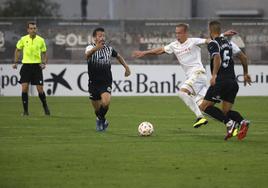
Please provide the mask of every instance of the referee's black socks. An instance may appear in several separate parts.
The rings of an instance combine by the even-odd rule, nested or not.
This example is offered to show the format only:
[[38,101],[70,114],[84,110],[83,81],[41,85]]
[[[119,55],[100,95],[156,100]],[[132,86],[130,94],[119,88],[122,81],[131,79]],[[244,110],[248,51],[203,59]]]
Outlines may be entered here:
[[39,97],[43,105],[44,110],[46,115],[50,115],[50,111],[49,111],[46,99],[46,96],[44,92],[43,93],[39,93]]
[[46,97],[45,93],[43,92],[44,93],[39,93],[39,97],[43,105],[43,106],[47,106]]
[[21,99],[22,97],[23,108],[25,113],[28,113],[28,93],[26,92],[22,92]]
[[41,93],[38,93],[39,97],[39,98],[41,101],[45,110],[48,108],[47,103],[46,96],[45,92]]

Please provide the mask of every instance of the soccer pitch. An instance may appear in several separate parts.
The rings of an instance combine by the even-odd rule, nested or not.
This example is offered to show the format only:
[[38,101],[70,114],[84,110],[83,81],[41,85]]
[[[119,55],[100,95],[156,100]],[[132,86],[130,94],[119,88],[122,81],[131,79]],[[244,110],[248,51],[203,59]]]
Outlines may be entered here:
[[[266,188],[268,184],[268,97],[237,97],[235,108],[252,122],[247,137],[242,141],[233,138],[228,141],[223,140],[225,129],[223,125],[211,119],[207,126],[195,130],[192,126],[195,118],[192,112],[176,97],[113,97],[107,117],[110,123],[108,130],[102,133],[95,131],[95,117],[87,97],[48,97],[48,102],[52,114],[49,118],[44,116],[38,97],[31,97],[29,101],[30,117],[21,117],[22,105],[19,97],[0,97],[0,188],[78,188],[82,187],[93,188],[105,187],[112,188],[146,188],[151,187],[158,188],[205,188],[209,187],[218,188]],[[155,133],[149,137],[139,137],[137,130],[138,124],[143,121],[149,121],[154,125]]]

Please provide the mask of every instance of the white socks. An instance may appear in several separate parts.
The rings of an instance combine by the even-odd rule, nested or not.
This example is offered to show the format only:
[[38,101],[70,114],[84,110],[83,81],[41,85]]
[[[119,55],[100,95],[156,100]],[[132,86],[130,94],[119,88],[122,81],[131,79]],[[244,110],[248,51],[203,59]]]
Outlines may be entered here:
[[195,114],[197,118],[202,117],[204,117],[201,111],[195,101],[193,97],[189,96],[186,92],[179,91],[178,94],[179,96],[184,102]]

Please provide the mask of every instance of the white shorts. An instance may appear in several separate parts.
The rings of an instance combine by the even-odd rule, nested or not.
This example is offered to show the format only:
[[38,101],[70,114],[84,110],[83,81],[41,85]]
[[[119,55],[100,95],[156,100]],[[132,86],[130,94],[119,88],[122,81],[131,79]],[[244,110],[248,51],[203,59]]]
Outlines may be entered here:
[[202,102],[201,100],[203,99],[206,93],[207,89],[207,77],[205,72],[203,71],[197,71],[191,75],[180,87],[186,89],[191,92],[191,94],[195,97],[195,101],[198,103]]

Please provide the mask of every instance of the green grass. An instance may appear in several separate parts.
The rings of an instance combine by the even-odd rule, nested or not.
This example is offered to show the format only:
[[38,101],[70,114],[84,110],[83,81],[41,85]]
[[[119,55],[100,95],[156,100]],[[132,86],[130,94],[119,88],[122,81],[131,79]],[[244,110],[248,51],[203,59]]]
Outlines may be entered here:
[[[241,112],[244,116],[252,121],[247,137],[242,142],[234,138],[227,142],[223,140],[225,129],[223,125],[210,119],[208,126],[197,129],[191,128],[195,117],[177,97],[113,97],[109,112],[107,116],[110,122],[110,126],[106,132],[102,133],[95,132],[95,117],[87,97],[47,97],[52,113],[52,117],[44,117],[39,98],[31,97],[29,104],[30,117],[20,117],[22,107],[20,97],[0,97],[0,188],[97,188],[101,187],[110,188],[146,188],[150,187],[157,188],[250,188],[268,188],[268,97],[239,97],[234,108]],[[137,132],[138,124],[143,121],[149,121],[154,124],[155,132],[151,137],[138,137]]]

